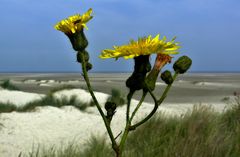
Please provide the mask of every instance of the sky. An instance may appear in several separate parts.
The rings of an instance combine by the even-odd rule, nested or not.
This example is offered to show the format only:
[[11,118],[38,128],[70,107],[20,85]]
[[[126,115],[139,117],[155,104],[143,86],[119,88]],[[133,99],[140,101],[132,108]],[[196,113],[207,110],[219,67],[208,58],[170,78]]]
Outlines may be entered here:
[[[166,36],[169,41],[175,36],[178,38],[175,40],[181,44],[180,54],[174,56],[173,61],[183,55],[189,56],[193,61],[191,72],[240,72],[240,51],[239,47],[240,25],[240,0],[66,0],[43,0],[39,1],[33,0],[0,0],[0,72],[76,72],[81,71],[80,65],[76,61],[76,53],[74,52],[68,39],[63,33],[54,29],[54,25],[61,20],[77,13],[85,13],[89,8],[93,8],[93,19],[87,23],[89,29],[85,31],[89,44],[87,49],[90,54],[90,60],[93,65],[93,72],[130,72],[133,68],[133,59],[128,60],[120,59],[116,61],[112,59],[103,60],[98,57],[103,49],[110,48],[114,45],[118,45],[127,44],[130,39],[151,35],[154,36],[158,34]],[[165,67],[170,70],[172,69],[172,64]],[[156,60],[153,54],[151,61]]]

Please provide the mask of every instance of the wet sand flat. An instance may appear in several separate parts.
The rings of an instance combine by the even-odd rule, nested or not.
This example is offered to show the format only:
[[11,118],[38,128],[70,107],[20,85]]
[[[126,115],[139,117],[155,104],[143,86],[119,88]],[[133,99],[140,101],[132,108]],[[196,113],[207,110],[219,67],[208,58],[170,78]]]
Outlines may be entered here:
[[[196,104],[203,103],[213,103],[220,102],[226,98],[233,95],[234,92],[240,92],[240,73],[189,73],[184,75],[180,75],[174,83],[165,102],[168,103],[192,103]],[[15,85],[19,87],[21,91],[37,93],[41,94],[45,94],[51,89],[58,86],[67,85],[72,85],[79,88],[87,88],[83,79],[80,73],[10,73],[2,73],[0,76],[0,81],[7,79],[10,79]],[[90,76],[91,83],[95,91],[99,91],[104,93],[111,94],[111,91],[113,88],[118,89],[127,95],[128,89],[125,85],[125,80],[132,74],[128,73],[91,73]],[[163,91],[166,86],[160,79],[158,79],[154,93],[160,97]],[[139,91],[135,97],[135,99],[139,99],[141,95],[141,91]],[[145,100],[147,102],[153,102],[149,95]]]

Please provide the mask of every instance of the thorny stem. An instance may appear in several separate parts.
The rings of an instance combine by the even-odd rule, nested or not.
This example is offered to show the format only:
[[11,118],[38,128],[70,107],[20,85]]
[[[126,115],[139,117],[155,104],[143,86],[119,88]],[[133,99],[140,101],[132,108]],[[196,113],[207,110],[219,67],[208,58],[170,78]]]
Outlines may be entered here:
[[[128,129],[133,130],[134,130],[139,126],[143,124],[151,118],[157,110],[158,108],[166,97],[167,97],[167,94],[172,85],[173,84],[169,84],[165,89],[162,95],[158,101],[157,99],[154,94],[153,94],[151,90],[148,89],[148,91],[152,97],[154,101],[155,105],[154,103],[154,107],[153,109],[150,113],[149,115],[139,122],[133,125]],[[176,78],[178,74],[179,73],[175,73],[173,77],[173,83]]]
[[89,79],[88,74],[86,69],[86,65],[85,56],[84,54],[80,52],[82,63],[82,69],[83,75],[89,91],[98,110],[101,116],[102,117],[106,128],[112,143],[112,146],[115,152],[118,153],[118,146],[113,135],[112,131],[110,127],[110,125],[107,120],[97,100],[92,89]]

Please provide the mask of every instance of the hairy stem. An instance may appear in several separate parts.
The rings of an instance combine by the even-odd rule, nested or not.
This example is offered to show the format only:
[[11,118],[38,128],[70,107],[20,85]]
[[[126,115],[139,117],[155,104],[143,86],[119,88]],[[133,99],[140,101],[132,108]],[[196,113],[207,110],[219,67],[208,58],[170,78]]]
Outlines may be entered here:
[[108,133],[111,140],[114,151],[117,153],[118,149],[118,146],[116,142],[109,124],[104,114],[104,113],[101,108],[95,96],[90,83],[88,75],[86,68],[85,54],[84,56],[84,54],[80,52],[82,63],[82,70],[84,78],[88,88],[89,92],[91,95],[93,99],[94,103],[96,106],[103,120]]

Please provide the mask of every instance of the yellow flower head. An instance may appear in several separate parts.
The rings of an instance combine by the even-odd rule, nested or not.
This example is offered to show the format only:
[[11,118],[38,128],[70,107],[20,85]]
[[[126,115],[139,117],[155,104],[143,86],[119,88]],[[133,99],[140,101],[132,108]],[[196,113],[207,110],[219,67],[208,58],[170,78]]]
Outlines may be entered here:
[[92,9],[89,9],[87,12],[82,15],[78,14],[71,16],[66,19],[63,20],[59,22],[55,25],[55,29],[56,29],[63,32],[68,35],[71,34],[73,34],[80,30],[82,30],[84,26],[87,30],[88,29],[86,25],[87,22],[92,19],[91,12],[92,14]]
[[159,37],[160,36],[159,33],[156,37],[152,38],[151,35],[147,37],[139,38],[138,41],[131,40],[129,44],[120,46],[116,46],[112,47],[115,49],[104,49],[99,57],[104,59],[109,58],[114,58],[118,59],[119,57],[123,57],[126,59],[133,58],[142,55],[149,55],[153,53],[172,54],[177,54],[180,47],[177,42],[173,41],[176,39],[174,38],[168,42],[167,43],[165,35],[160,41]]

